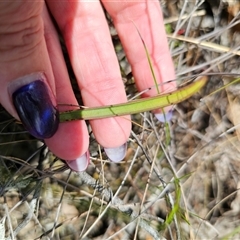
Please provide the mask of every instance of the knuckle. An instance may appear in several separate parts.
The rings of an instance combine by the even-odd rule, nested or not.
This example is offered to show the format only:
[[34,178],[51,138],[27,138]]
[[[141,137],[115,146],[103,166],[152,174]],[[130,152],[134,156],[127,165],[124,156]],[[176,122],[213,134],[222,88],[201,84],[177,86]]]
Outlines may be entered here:
[[43,25],[41,17],[41,8],[37,8],[38,10],[33,9],[27,12],[20,6],[16,4],[12,7],[10,3],[10,6],[6,6],[0,10],[2,13],[0,16],[0,49],[1,61],[6,61],[10,60],[15,57],[15,58],[27,56],[32,49],[42,40],[44,34]]

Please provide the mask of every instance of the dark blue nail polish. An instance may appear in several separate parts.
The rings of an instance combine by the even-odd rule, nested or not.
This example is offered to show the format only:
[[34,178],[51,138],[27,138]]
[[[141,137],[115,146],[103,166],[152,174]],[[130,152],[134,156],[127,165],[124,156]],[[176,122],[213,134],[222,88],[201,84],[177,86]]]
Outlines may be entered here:
[[49,138],[53,136],[57,130],[59,123],[59,114],[56,108],[53,104],[47,87],[43,81],[37,80],[38,81],[31,82],[21,87],[15,91],[12,95],[13,103],[20,118],[23,124],[28,131],[35,137],[41,139]]

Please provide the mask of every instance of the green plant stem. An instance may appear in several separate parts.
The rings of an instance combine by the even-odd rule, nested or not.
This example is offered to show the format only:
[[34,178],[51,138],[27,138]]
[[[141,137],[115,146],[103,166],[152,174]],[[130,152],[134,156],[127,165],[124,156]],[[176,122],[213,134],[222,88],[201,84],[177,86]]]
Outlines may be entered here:
[[163,108],[171,105],[176,104],[188,98],[200,90],[205,84],[207,80],[207,76],[203,76],[194,82],[186,86],[172,92],[165,94],[159,95],[152,97],[135,100],[126,103],[106,106],[89,108],[85,107],[77,110],[68,111],[60,113],[60,122],[63,122],[77,120],[87,120],[105,118],[120,116],[139,113],[147,111],[150,111]]

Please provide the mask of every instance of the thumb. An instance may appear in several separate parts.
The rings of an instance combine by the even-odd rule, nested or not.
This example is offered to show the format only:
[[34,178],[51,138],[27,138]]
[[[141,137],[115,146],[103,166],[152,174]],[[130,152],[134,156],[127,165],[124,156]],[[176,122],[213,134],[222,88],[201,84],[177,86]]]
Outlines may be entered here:
[[[50,137],[56,132],[58,124],[55,95],[53,91],[55,87],[51,70],[51,65],[48,57],[47,50],[45,45],[41,15],[43,4],[42,2],[25,2],[24,4],[20,1],[10,1],[12,2],[0,1],[0,56],[0,80],[1,84],[0,93],[0,99],[1,103],[11,115],[18,119],[20,118],[27,129],[37,138],[46,138]],[[45,122],[40,119],[41,117],[45,118]],[[41,72],[44,71],[45,75]]]

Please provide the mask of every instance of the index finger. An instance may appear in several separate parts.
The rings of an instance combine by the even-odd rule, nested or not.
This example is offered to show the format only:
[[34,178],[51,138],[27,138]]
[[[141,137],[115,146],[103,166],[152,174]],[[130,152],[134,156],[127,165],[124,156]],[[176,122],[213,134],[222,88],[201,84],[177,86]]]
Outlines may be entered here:
[[[48,6],[56,21],[64,38],[68,51],[72,66],[78,82],[83,100],[85,106],[90,107],[100,106],[126,102],[127,100],[121,75],[118,63],[103,10],[99,0],[91,1],[52,1],[48,0]],[[130,116],[123,117],[119,117],[104,119],[91,120],[91,127],[98,143],[105,148],[116,148],[124,144],[128,140],[131,128]]]

